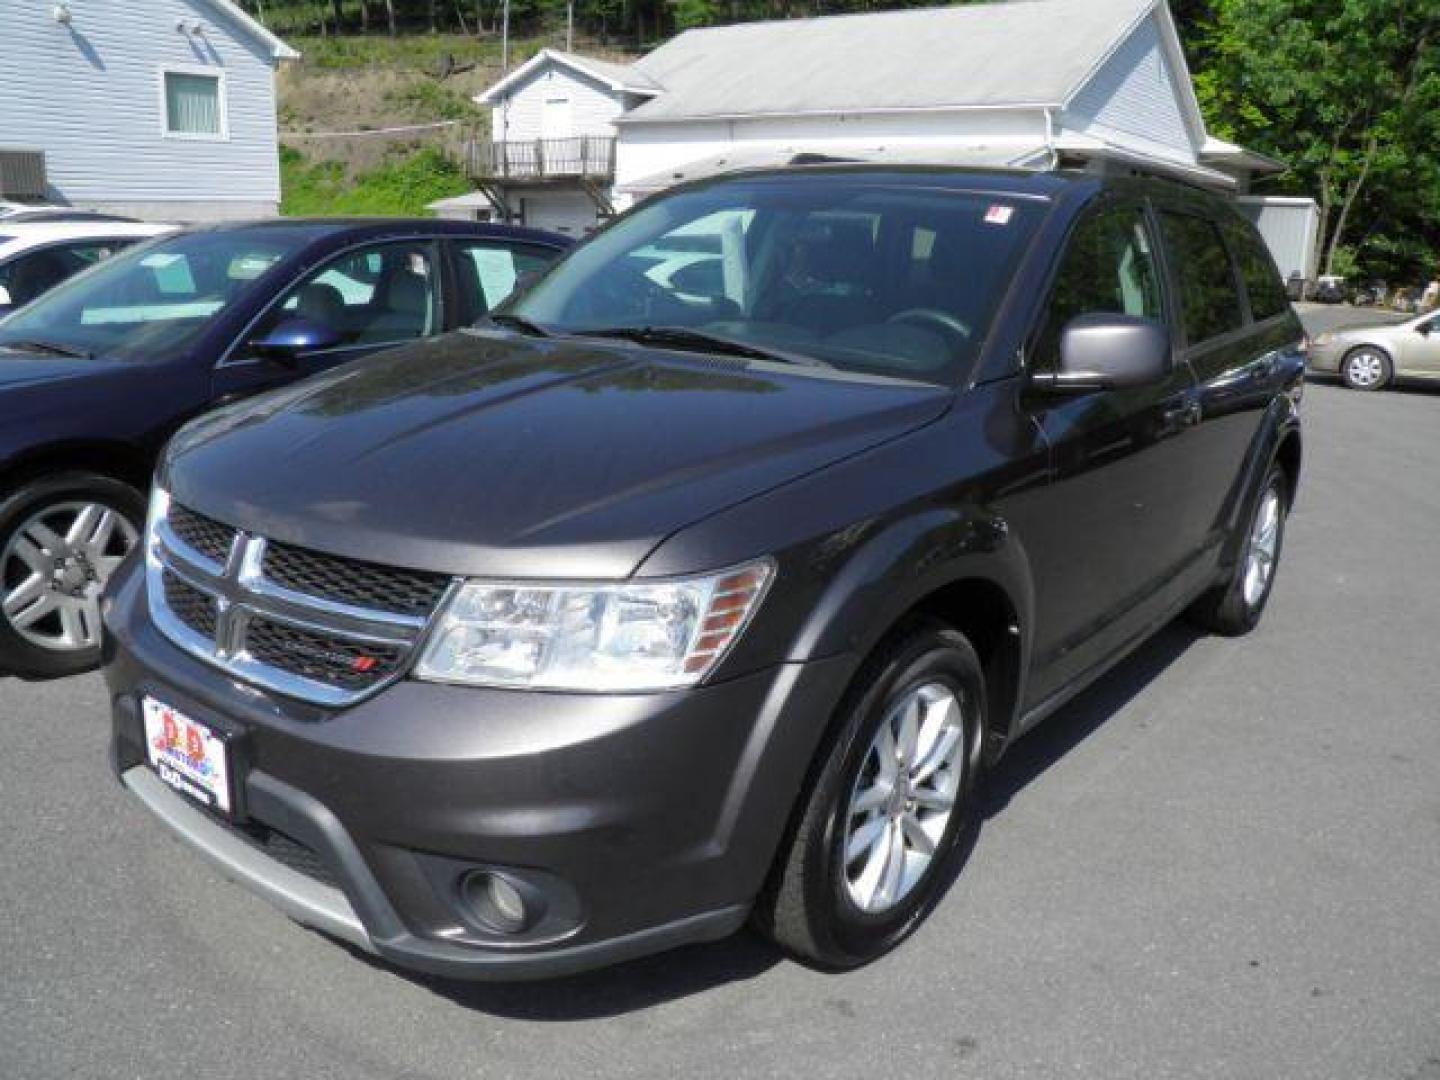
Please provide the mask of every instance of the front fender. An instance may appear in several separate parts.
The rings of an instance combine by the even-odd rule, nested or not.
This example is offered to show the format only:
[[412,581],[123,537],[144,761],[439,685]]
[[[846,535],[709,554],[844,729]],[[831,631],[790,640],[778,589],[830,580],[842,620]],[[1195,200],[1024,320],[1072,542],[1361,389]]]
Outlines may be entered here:
[[997,586],[1009,599],[1021,628],[1023,653],[1027,658],[1034,600],[1032,578],[1022,545],[1001,516],[980,508],[938,508],[891,523],[857,548],[828,585],[789,646],[788,659],[803,662],[843,652],[865,657],[907,612],[938,591],[962,582],[976,580]]

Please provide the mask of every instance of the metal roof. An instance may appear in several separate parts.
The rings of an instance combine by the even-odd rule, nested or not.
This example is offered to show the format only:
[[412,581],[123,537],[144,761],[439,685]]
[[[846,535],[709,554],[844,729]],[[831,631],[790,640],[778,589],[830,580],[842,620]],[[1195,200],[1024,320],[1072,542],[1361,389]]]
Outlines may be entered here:
[[1017,0],[1002,2],[742,24],[686,31],[635,63],[633,68],[664,88],[662,93],[620,117],[620,123],[704,118],[974,108],[1064,106],[1156,5],[1156,0]]

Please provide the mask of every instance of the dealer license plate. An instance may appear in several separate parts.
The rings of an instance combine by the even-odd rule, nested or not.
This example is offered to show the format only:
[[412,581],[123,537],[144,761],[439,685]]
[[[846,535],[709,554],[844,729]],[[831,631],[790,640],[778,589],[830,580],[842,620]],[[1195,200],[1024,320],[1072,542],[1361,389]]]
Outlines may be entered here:
[[168,704],[147,697],[142,701],[147,755],[150,764],[165,783],[198,802],[227,815],[231,813],[230,765],[225,741],[206,725],[187,716]]

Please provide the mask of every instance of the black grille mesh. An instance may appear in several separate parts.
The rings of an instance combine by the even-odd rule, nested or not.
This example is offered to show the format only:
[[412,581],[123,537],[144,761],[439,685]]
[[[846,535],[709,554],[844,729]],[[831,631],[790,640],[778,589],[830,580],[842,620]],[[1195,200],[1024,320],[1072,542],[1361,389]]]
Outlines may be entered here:
[[403,662],[405,650],[396,646],[360,643],[340,636],[295,628],[258,616],[250,622],[246,638],[246,650],[254,660],[290,674],[350,691],[360,691],[373,686],[394,674]]
[[187,627],[206,638],[213,640],[216,630],[217,618],[214,600],[194,588],[167,570],[163,575],[163,583],[165,603],[177,619]]
[[451,580],[445,575],[383,566],[367,562],[319,553],[271,541],[265,552],[263,571],[267,578],[294,591],[358,607],[417,617],[429,617]]
[[237,530],[188,509],[181,505],[172,503],[167,516],[168,523],[171,529],[182,541],[195,550],[222,564],[226,562]]
[[312,879],[343,891],[343,885],[328,863],[319,854],[309,847],[276,830],[269,830],[259,842],[263,850],[284,865]]
[[258,850],[286,866],[322,884],[343,890],[343,883],[326,859],[313,849],[282,832],[257,822],[241,824],[228,824],[230,830]]

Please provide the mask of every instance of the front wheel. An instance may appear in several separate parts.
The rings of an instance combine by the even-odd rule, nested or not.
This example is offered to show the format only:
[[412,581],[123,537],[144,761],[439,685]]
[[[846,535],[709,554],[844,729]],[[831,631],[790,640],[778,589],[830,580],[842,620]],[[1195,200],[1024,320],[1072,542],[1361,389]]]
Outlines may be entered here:
[[977,656],[964,636],[942,623],[925,619],[890,641],[866,664],[839,713],[839,729],[824,757],[792,838],[755,910],[760,929],[792,955],[826,969],[841,970],[865,964],[895,947],[923,921],[943,893],[975,801],[987,706],[983,675]]
[[119,563],[137,545],[144,516],[143,496],[126,484],[98,475],[73,473],[31,481],[0,504],[0,670],[30,678],[52,678],[89,670],[99,662],[101,638],[100,595]]
[[1234,569],[1225,581],[1203,597],[1189,611],[1191,620],[1207,630],[1227,636],[1238,636],[1249,632],[1258,624],[1272,591],[1282,549],[1289,498],[1288,482],[1284,473],[1278,466],[1271,466],[1253,509],[1246,536]]

